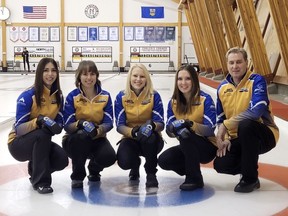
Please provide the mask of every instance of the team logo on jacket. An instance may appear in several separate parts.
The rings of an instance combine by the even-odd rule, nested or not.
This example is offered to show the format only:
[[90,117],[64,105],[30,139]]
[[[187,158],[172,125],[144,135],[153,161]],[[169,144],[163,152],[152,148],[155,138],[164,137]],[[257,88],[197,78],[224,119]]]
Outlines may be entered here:
[[238,91],[241,92],[248,92],[248,89],[246,88],[242,88]]
[[86,104],[87,102],[87,100],[83,98],[80,98],[78,102],[83,103],[81,104]]
[[254,91],[255,94],[260,94],[264,92],[264,86],[260,84],[258,85],[257,85]]
[[227,89],[224,91],[224,94],[233,92],[233,89],[231,88]]
[[134,101],[130,99],[131,100],[125,100],[125,103],[130,104],[134,104]]
[[26,105],[24,97],[23,97],[18,100],[18,104]]
[[150,103],[151,101],[151,99],[148,99],[143,101],[142,100],[141,105],[146,105]]
[[96,103],[102,103],[107,101],[104,99],[100,99],[93,102]]

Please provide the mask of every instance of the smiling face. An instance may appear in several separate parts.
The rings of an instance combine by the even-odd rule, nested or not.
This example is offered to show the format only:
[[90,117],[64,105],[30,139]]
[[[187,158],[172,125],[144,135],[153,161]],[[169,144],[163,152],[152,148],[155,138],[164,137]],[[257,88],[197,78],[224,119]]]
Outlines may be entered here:
[[51,87],[54,82],[57,78],[57,70],[51,62],[50,62],[46,64],[44,69],[43,76],[43,82],[45,86],[49,89],[51,89]]
[[182,92],[185,98],[189,98],[190,95],[192,90],[192,80],[190,75],[188,71],[184,70],[180,70],[178,73],[177,80],[177,85],[180,92]]
[[89,71],[83,71],[80,76],[80,77],[82,88],[88,89],[93,88],[94,90],[94,86],[97,80],[97,76],[95,72]]
[[247,70],[248,66],[248,61],[244,59],[244,57],[242,53],[240,52],[236,52],[238,53],[230,53],[227,57],[227,64],[228,70],[234,81],[236,85],[240,83],[240,82]]
[[140,94],[140,93],[145,86],[147,81],[147,80],[144,73],[142,69],[138,67],[135,67],[131,74],[131,81],[130,79],[131,88],[137,95]]

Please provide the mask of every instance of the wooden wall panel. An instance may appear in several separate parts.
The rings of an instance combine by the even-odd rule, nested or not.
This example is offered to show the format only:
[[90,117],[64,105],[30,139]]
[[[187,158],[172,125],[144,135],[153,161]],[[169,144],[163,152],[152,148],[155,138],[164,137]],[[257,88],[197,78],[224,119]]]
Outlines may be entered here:
[[[179,4],[188,4],[192,5],[196,11],[192,12],[198,17],[191,16],[192,20],[196,19],[200,26],[201,31],[197,32],[198,40],[201,44],[199,48],[204,55],[209,60],[205,64],[211,67],[213,71],[218,70],[219,64],[223,72],[225,69],[223,59],[217,57],[217,55],[225,55],[224,48],[226,44],[227,48],[235,46],[241,46],[247,50],[250,69],[266,77],[267,82],[273,82],[281,84],[288,85],[288,1],[284,0],[202,0],[179,0]],[[216,40],[221,40],[221,49],[219,49],[219,44],[215,44]],[[220,18],[223,23],[219,24],[218,14],[221,14]],[[214,4],[216,1],[218,5],[218,9]],[[218,29],[221,24],[222,32]]]
[[237,28],[237,21],[234,13],[233,12],[232,5],[230,0],[217,0],[218,6],[219,4],[219,9],[222,17],[223,23],[224,32],[226,33],[227,47],[231,48],[232,47],[238,46],[240,47],[241,45],[241,41],[238,29]]
[[288,74],[288,5],[287,1],[275,0],[269,0],[270,8],[271,8],[271,12],[278,38],[280,46],[281,54],[285,66],[286,76],[287,78]]
[[218,70],[222,71],[220,58],[217,54],[217,50],[210,21],[206,5],[206,2],[202,0],[195,0],[196,6],[197,11],[199,11],[198,15],[199,17],[199,21],[203,34],[203,40],[205,45],[206,53],[209,58],[213,72],[214,73],[220,71]]

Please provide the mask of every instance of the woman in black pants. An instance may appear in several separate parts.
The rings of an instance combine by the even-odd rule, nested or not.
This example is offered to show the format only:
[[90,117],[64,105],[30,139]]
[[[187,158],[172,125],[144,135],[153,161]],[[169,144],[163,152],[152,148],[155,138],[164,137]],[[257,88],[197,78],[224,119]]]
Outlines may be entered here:
[[176,73],[174,93],[168,104],[167,114],[166,131],[169,137],[175,137],[179,140],[179,144],[166,150],[159,156],[158,163],[161,168],[167,170],[171,170],[182,176],[186,176],[184,183],[180,185],[180,190],[194,190],[198,188],[202,188],[204,185],[203,179],[200,168],[200,163],[207,163],[211,161],[215,158],[217,149],[216,145],[214,132],[216,120],[216,112],[214,103],[210,95],[207,94],[200,90],[198,75],[193,66],[190,65],[181,67]]
[[59,73],[57,65],[54,59],[48,58],[43,58],[39,63],[36,70],[35,82],[33,86],[26,90],[19,96],[17,100],[16,121],[9,135],[8,147],[11,154],[17,161],[29,161],[28,166],[28,172],[30,176],[30,181],[34,189],[38,191],[41,194],[52,193],[53,191],[51,184],[52,180],[51,175],[52,172],[64,169],[68,164],[68,158],[64,150],[57,144],[51,141],[52,136],[61,132],[63,123],[62,111],[63,99],[59,81]]
[[126,170],[130,169],[129,178],[130,181],[138,181],[140,176],[139,169],[141,163],[140,156],[145,157],[145,162],[144,166],[146,173],[146,188],[158,187],[157,172],[157,154],[163,149],[163,140],[160,132],[164,129],[163,114],[163,107],[162,100],[159,93],[153,89],[153,86],[150,75],[146,67],[142,64],[135,64],[130,69],[127,75],[126,88],[118,93],[115,102],[115,112],[117,131],[124,136],[119,142],[119,147],[117,153],[118,164],[122,169]]
[[105,168],[114,164],[116,160],[116,156],[115,151],[106,136],[106,135],[113,127],[113,110],[111,98],[109,93],[101,88],[101,83],[99,79],[99,72],[94,62],[92,61],[82,61],[79,65],[76,74],[75,84],[77,88],[73,90],[67,95],[64,112],[65,126],[64,128],[67,133],[63,138],[63,148],[65,149],[72,161],[71,188],[83,188],[83,181],[86,176],[85,164],[87,159],[89,159],[88,169],[89,173],[87,177],[90,182],[99,182],[101,177],[100,172]]

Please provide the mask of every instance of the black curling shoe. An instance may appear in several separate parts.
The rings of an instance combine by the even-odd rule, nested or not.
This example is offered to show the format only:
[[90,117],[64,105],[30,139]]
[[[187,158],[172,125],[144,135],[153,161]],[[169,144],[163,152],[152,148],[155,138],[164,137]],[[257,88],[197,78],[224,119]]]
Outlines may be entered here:
[[146,179],[146,188],[157,187],[158,187],[158,182],[157,178],[155,174],[147,174]]
[[187,191],[191,191],[195,190],[199,188],[203,188],[204,187],[204,183],[202,182],[197,183],[183,182],[185,183],[181,184],[179,188],[182,190]]
[[53,192],[53,188],[50,186],[38,186],[34,187],[34,189],[35,190],[40,194],[45,194],[52,193]]
[[139,181],[140,176],[139,171],[139,169],[131,169],[129,175],[129,181]]
[[249,193],[255,190],[260,188],[260,183],[258,178],[257,181],[250,183],[251,182],[247,182],[242,179],[241,179],[239,183],[235,186],[234,190],[235,192],[244,193]]

